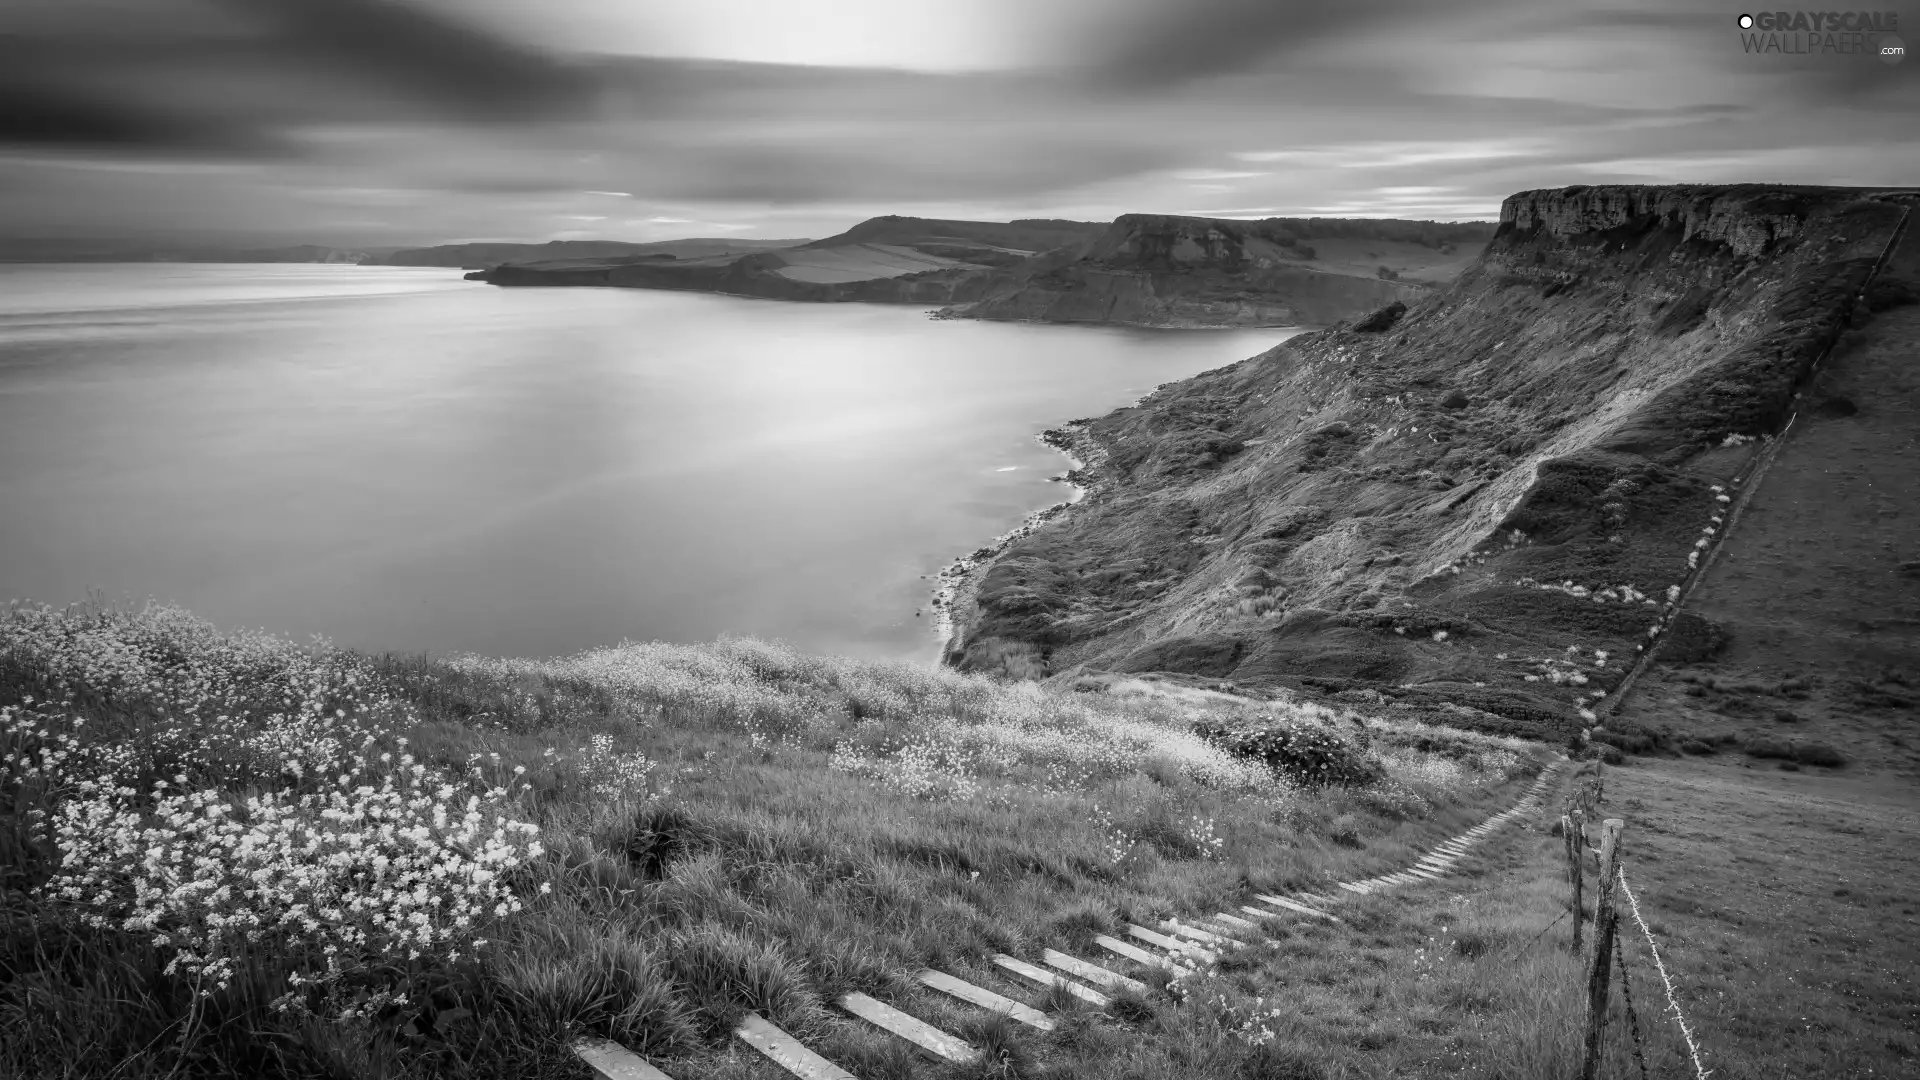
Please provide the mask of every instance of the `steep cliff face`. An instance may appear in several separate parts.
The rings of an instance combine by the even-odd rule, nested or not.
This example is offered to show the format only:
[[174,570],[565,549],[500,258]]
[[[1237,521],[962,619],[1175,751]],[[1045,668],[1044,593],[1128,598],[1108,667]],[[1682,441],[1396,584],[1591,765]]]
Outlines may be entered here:
[[[1850,322],[1867,317],[1857,297],[1903,213],[1899,202],[1864,191],[1783,188],[1609,187],[1525,192],[1506,200],[1498,233],[1479,260],[1451,286],[1363,322],[1301,336],[1252,359],[1162,388],[1136,405],[1082,425],[1072,437],[1095,446],[1091,496],[1007,548],[976,576],[948,659],[975,669],[1043,661],[1050,672],[1172,670],[1239,682],[1377,690],[1455,711],[1479,724],[1544,734],[1573,723],[1580,704],[1618,678],[1722,504],[1718,490],[1777,425],[1807,368]],[[1193,238],[1209,263],[1254,255]],[[1150,258],[1181,259],[1178,243]]]
[[1251,326],[1326,323],[1353,316],[1395,301],[1411,302],[1428,292],[1425,286],[1315,267],[1310,239],[1299,232],[1299,224],[1276,220],[1247,222],[1146,214],[1121,215],[1103,234],[1075,248],[1050,254],[1017,268],[980,301],[943,313],[953,317],[1068,322],[1111,322],[1147,326]]

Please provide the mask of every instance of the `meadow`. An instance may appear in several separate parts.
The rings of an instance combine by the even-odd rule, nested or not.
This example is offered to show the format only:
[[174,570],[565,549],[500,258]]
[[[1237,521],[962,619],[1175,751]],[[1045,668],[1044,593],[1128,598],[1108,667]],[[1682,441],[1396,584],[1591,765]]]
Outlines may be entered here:
[[[728,1037],[739,1016],[755,1010],[863,1078],[931,1074],[902,1044],[830,1004],[851,989],[893,1002],[988,1049],[978,1076],[1383,1076],[1414,1060],[1494,1061],[1520,1016],[1559,1068],[1573,1045],[1572,968],[1546,997],[1497,947],[1536,930],[1525,918],[1477,928],[1460,897],[1435,901],[1456,915],[1412,926],[1369,899],[1342,926],[1288,926],[1187,976],[1140,972],[1150,990],[1095,1013],[1062,994],[1030,994],[991,975],[988,955],[1088,950],[1094,934],[1247,904],[1250,893],[1302,889],[1408,862],[1417,849],[1514,800],[1551,752],[1517,740],[1457,732],[1288,698],[1260,701],[1128,679],[1085,693],[940,669],[812,656],[752,638],[696,646],[630,643],[551,660],[373,655],[216,628],[177,608],[13,605],[0,619],[0,981],[0,1072],[24,1076],[587,1076],[567,1044],[584,1034],[619,1040],[682,1079],[778,1074]],[[944,968],[1061,1014],[1060,1028],[1043,1036],[916,989],[912,971]]]

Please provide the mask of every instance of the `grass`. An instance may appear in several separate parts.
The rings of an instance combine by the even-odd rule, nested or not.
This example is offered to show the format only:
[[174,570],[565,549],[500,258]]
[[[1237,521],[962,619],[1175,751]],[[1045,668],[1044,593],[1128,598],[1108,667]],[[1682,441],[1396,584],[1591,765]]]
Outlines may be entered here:
[[[1230,959],[1220,972],[1097,1015],[1069,1005],[1063,1030],[1050,1036],[984,1024],[979,1012],[916,989],[911,971],[940,966],[1026,1001],[1038,996],[992,972],[990,954],[1089,949],[1094,934],[1245,903],[1250,892],[1314,886],[1408,862],[1417,847],[1506,801],[1538,762],[1521,742],[1397,725],[1294,701],[1255,702],[1134,681],[1083,694],[936,670],[809,657],[751,639],[705,646],[627,645],[554,661],[372,657],[252,635],[226,635],[180,611],[16,608],[0,621],[0,859],[7,930],[0,958],[1,1063],[15,1075],[579,1076],[567,1039],[601,1034],[656,1058],[679,1078],[769,1075],[727,1035],[742,1013],[755,1010],[862,1075],[907,1075],[900,1045],[832,1009],[841,992],[862,990],[997,1050],[982,1075],[1232,1076],[1328,1048],[1290,1027],[1262,1040],[1218,1019],[1247,1004],[1263,955]],[[1314,728],[1371,756],[1382,778],[1363,787],[1307,787],[1200,739],[1200,721]],[[267,865],[255,855],[275,827],[290,838]]]
[[[1746,767],[1735,757],[1652,762],[1608,773],[1608,814],[1628,821],[1623,843],[1628,874],[1679,992],[1681,1005],[1702,1043],[1703,1061],[1717,1076],[1873,1077],[1914,1075],[1920,1068],[1920,1012],[1915,1012],[1914,972],[1920,969],[1920,935],[1913,895],[1920,884],[1910,854],[1920,830],[1907,781],[1884,774],[1872,777]],[[1665,1006],[1634,928],[1635,1000],[1644,1016]],[[1675,1052],[1669,1025],[1663,1025],[1663,1053]]]

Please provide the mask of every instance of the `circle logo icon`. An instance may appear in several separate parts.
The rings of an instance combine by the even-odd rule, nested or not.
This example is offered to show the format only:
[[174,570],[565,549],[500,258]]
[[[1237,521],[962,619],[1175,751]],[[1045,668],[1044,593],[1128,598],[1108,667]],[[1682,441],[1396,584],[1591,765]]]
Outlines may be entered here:
[[1878,34],[1877,51],[1880,60],[1884,63],[1890,65],[1898,64],[1904,59],[1906,51],[1902,39],[1891,33]]
[[1744,30],[1753,28],[1754,22],[1754,17],[1749,14],[1742,14],[1737,18],[1739,28]]

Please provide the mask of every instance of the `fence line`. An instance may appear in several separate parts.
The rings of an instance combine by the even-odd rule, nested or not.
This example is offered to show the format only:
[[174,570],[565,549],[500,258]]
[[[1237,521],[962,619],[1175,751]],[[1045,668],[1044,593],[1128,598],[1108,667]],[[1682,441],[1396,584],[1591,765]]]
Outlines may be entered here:
[[1660,957],[1653,934],[1642,916],[1634,894],[1622,867],[1617,870],[1617,878],[1633,917],[1645,936],[1655,967],[1663,984],[1671,1012],[1686,1044],[1696,1072],[1696,1080],[1705,1080],[1711,1074],[1702,1064],[1698,1045],[1677,1001],[1677,996],[1671,979]]
[[[1801,392],[1795,393],[1786,422],[1778,433],[1763,437],[1764,443],[1728,484],[1734,494],[1716,534],[1696,565],[1681,579],[1679,596],[1664,606],[1651,639],[1641,644],[1635,660],[1611,694],[1592,711],[1606,718],[1618,716],[1627,697],[1666,641],[1683,609],[1732,535],[1733,528],[1758,490],[1766,473],[1783,448],[1798,416]],[[1903,239],[1913,208],[1901,199],[1902,216],[1853,298],[1854,305],[1860,303]],[[1851,317],[1841,322],[1817,354],[1798,384],[1810,388],[1839,342]]]
[[1631,975],[1628,968],[1624,941],[1616,937],[1613,950],[1620,970],[1621,988],[1632,1038],[1633,1057],[1643,1080],[1648,1080],[1649,1072],[1645,1056],[1643,1035],[1638,1015],[1634,1005],[1631,989]]

